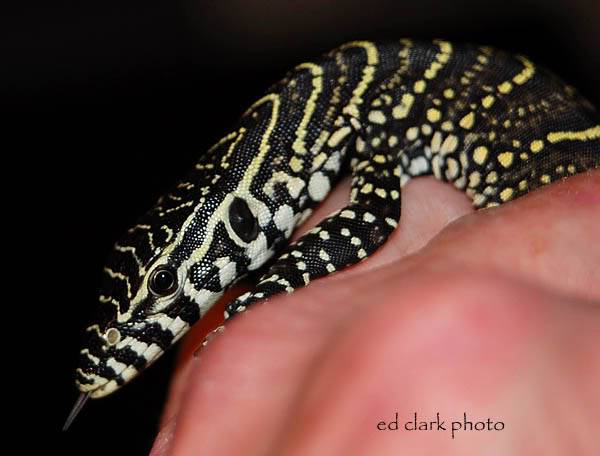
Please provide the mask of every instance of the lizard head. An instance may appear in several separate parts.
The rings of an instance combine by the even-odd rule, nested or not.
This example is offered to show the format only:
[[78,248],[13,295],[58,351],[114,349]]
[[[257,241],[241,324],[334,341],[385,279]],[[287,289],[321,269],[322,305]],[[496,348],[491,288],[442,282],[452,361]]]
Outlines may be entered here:
[[[270,116],[258,117],[249,120],[259,124],[255,133],[244,138],[245,127],[227,136],[210,150],[190,174],[167,194],[116,243],[105,265],[96,318],[85,332],[85,340],[76,374],[76,384],[83,398],[99,398],[110,394],[132,379],[157,359],[200,319],[231,285],[251,271],[261,267],[291,234],[299,215],[288,203],[291,194],[300,192],[299,178],[285,177],[292,182],[282,181],[271,168],[258,172],[263,163],[270,163],[271,157],[255,157],[254,149],[265,127],[261,123],[273,123]],[[80,407],[76,405],[68,421],[72,421]],[[265,153],[270,149],[263,145]]]
[[80,360],[76,375],[76,383],[79,390],[93,398],[106,396],[137,376],[142,370],[156,360],[208,311],[228,287],[250,270],[261,266],[272,255],[264,225],[270,225],[263,216],[269,210],[257,200],[245,195],[217,191],[200,199],[176,232],[158,215],[165,214],[164,204],[153,210],[115,245],[104,267],[97,314],[94,323],[85,330],[85,346],[80,352]]

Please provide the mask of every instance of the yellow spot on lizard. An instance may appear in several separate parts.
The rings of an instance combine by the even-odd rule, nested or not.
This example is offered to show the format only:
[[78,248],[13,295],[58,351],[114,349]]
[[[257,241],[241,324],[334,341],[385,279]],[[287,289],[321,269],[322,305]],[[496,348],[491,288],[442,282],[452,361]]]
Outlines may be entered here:
[[453,89],[449,88],[448,88],[444,90],[443,94],[446,99],[452,99],[455,97],[455,93]]
[[533,153],[537,153],[541,151],[544,147],[544,144],[542,140],[535,140],[530,143],[530,149]]
[[378,110],[373,110],[375,111],[370,111],[368,115],[368,120],[373,123],[378,124],[385,124],[386,120],[386,118],[382,111]]
[[498,161],[503,167],[507,168],[511,166],[513,162],[514,158],[514,154],[512,152],[508,151],[502,153],[498,155]]
[[494,104],[495,100],[494,96],[490,95],[488,95],[482,99],[482,106],[487,109],[491,107]]
[[393,108],[392,112],[392,116],[396,119],[401,119],[406,118],[413,104],[414,100],[414,96],[408,93],[403,95],[401,99],[401,103]]
[[427,118],[430,122],[434,123],[437,122],[441,119],[441,115],[440,111],[434,108],[430,108],[427,112]]
[[462,128],[466,129],[470,129],[473,127],[475,119],[475,114],[474,112],[470,112],[470,113],[466,115],[460,120],[459,124]]
[[425,90],[426,86],[426,82],[424,80],[420,80],[416,82],[415,83],[413,88],[415,93],[423,93]]
[[514,193],[514,191],[512,188],[508,187],[507,187],[500,193],[500,197],[503,202],[505,202],[511,199]]
[[477,164],[482,165],[484,164],[487,159],[489,152],[486,146],[478,146],[474,151],[473,155],[473,159]]
[[512,88],[512,84],[508,81],[505,81],[498,86],[498,91],[503,94],[507,94],[511,92]]

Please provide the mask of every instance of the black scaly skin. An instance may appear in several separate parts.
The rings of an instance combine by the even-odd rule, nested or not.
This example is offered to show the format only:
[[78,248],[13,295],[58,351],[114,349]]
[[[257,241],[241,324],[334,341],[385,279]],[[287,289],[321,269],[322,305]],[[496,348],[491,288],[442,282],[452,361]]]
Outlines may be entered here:
[[[87,329],[88,342],[82,352],[77,377],[78,388],[92,397],[103,397],[134,377],[186,332],[231,285],[250,271],[259,270],[270,257],[280,255],[253,290],[228,305],[226,319],[244,310],[255,301],[304,286],[310,281],[365,259],[384,243],[400,219],[400,188],[413,177],[431,174],[465,191],[479,209],[510,201],[550,182],[600,166],[600,119],[594,107],[558,78],[524,58],[485,47],[403,40],[385,44],[355,42],[339,47],[314,64],[300,64],[243,115],[238,124],[201,159],[193,170],[118,242],[106,266],[97,323]],[[353,175],[351,202],[292,245],[287,242],[292,232],[347,172]]]

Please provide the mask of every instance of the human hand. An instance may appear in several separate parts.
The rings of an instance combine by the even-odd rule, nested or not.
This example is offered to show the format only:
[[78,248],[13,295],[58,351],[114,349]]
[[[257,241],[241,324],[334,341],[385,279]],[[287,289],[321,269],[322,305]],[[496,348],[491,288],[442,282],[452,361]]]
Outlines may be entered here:
[[[190,356],[199,341],[187,338],[152,455],[328,455],[477,454],[600,454],[596,429],[600,414],[600,231],[600,170],[551,185],[501,207],[473,213],[465,195],[431,178],[416,179],[403,189],[401,224],[381,250],[361,264],[315,282],[305,289],[259,304],[228,323],[226,331],[201,350],[199,357]],[[309,228],[347,200],[348,184],[340,185],[302,230]],[[463,412],[473,421],[503,422],[503,430],[451,432],[451,421],[463,421]],[[419,420],[435,420],[438,412],[447,430],[409,431],[403,427],[417,412]],[[398,411],[399,430],[378,430],[378,423],[393,421]],[[215,326],[223,304],[212,311],[210,323]]]

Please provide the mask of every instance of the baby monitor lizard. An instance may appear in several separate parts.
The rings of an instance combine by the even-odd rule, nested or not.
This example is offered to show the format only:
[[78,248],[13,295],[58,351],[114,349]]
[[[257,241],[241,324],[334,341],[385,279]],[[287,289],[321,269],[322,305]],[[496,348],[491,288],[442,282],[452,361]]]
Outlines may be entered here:
[[[273,259],[253,290],[226,305],[226,321],[257,301],[302,287],[314,280],[364,260],[384,244],[399,222],[401,188],[415,177],[431,175],[467,193],[476,208],[490,208],[518,198],[539,187],[600,166],[600,119],[597,110],[572,87],[526,58],[483,46],[454,44],[446,41],[417,42],[406,39],[391,43],[349,42],[313,62],[298,65],[245,112],[235,127],[200,158],[194,168],[116,243],[104,270],[97,321],[86,329],[87,344],[81,351],[75,382],[82,393],[65,426],[69,425],[88,397],[97,398],[108,395],[135,377],[185,334],[236,281]],[[352,176],[349,205],[325,218],[319,225],[291,244],[292,233],[345,175]]]

